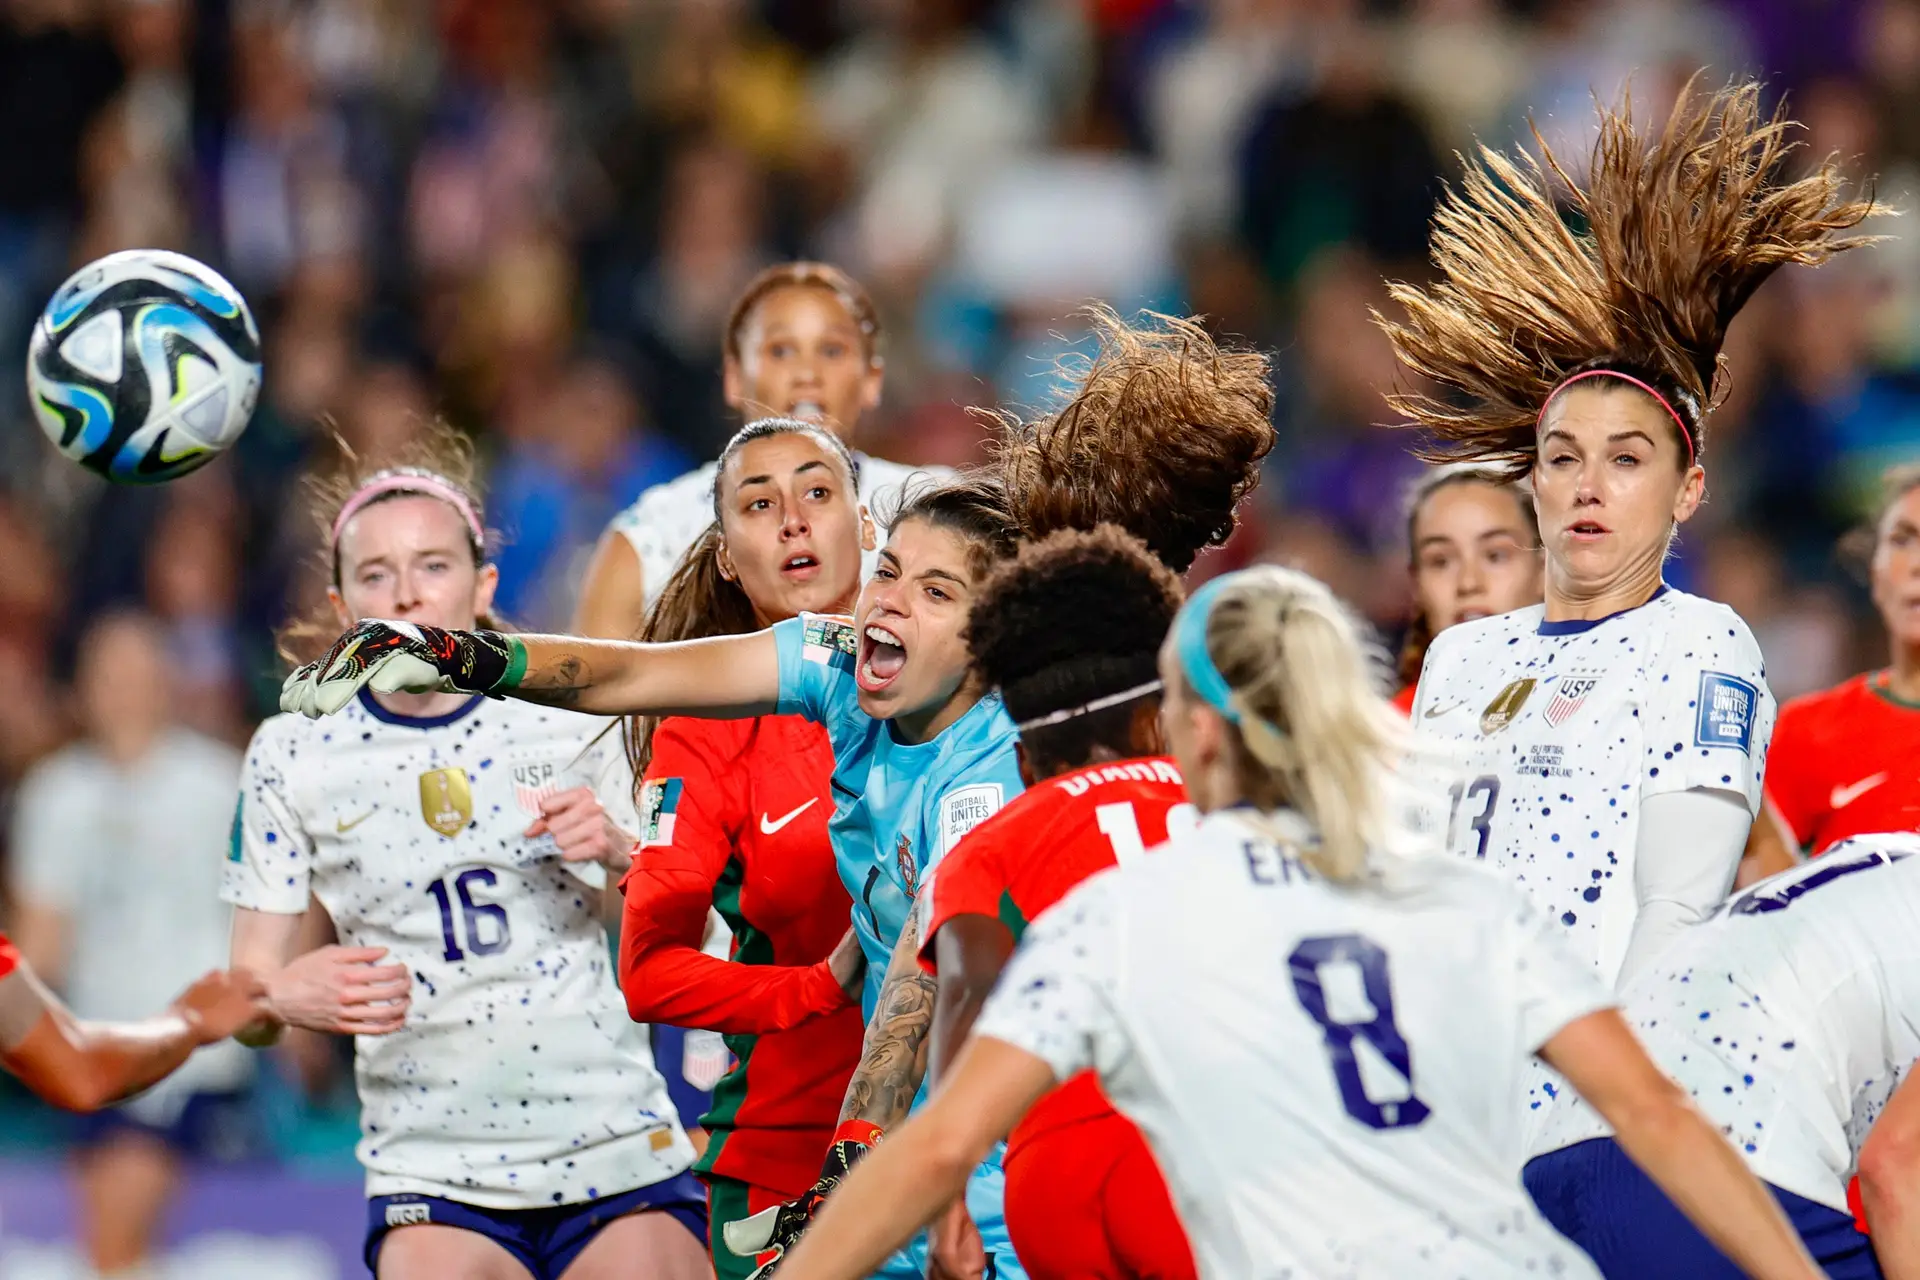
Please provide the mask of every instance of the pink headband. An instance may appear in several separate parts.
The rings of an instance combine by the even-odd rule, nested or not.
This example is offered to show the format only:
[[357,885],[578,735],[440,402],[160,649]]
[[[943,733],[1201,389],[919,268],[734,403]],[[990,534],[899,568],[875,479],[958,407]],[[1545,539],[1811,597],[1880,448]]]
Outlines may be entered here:
[[347,522],[376,499],[384,495],[399,492],[414,493],[439,499],[453,507],[462,517],[476,547],[484,547],[483,527],[469,498],[445,479],[425,471],[405,470],[385,473],[374,478],[355,491],[343,505],[332,526],[331,543],[336,546]]
[[1696,454],[1693,433],[1668,399],[1652,386],[1637,377],[1620,371],[1608,369],[1594,369],[1571,376],[1556,386],[1543,403],[1535,424],[1544,420],[1544,416],[1556,397],[1572,385],[1591,378],[1606,377],[1617,379],[1641,389],[1657,401],[1673,419],[1680,430],[1688,450],[1688,467],[1694,465]]

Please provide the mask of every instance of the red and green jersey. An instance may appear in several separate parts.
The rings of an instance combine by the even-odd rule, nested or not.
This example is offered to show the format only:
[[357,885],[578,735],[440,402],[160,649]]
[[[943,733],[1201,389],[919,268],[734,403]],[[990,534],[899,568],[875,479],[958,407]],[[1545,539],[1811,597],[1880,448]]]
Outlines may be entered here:
[[1920,707],[1896,698],[1887,687],[1884,671],[1855,677],[1833,688],[1794,699],[1781,708],[1767,757],[1764,784],[1766,799],[1799,844],[1816,855],[1853,835],[1920,830]]
[[[827,832],[833,757],[825,729],[796,716],[769,716],[733,722],[670,718],[658,727],[641,795],[642,846],[626,879],[620,972],[629,1010],[636,1020],[720,1031],[738,1061],[713,1090],[713,1109],[702,1119],[712,1138],[698,1169],[796,1197],[812,1185],[839,1115],[845,1087],[861,1052],[863,1027],[857,1002],[847,997],[828,971],[827,958],[849,927],[851,901],[841,884]],[[700,952],[709,904],[718,910],[735,935],[731,961]]]
[[[942,926],[958,915],[981,915],[1000,919],[1018,941],[1029,922],[1087,878],[1114,865],[1126,863],[1168,840],[1168,824],[1197,816],[1186,802],[1185,782],[1172,759],[1154,758],[1118,761],[1077,770],[1032,787],[966,835],[923,882],[919,898],[922,967],[937,972],[935,939]],[[1010,1137],[1010,1149],[1058,1127],[1113,1114],[1092,1072],[1083,1072],[1035,1104]]]

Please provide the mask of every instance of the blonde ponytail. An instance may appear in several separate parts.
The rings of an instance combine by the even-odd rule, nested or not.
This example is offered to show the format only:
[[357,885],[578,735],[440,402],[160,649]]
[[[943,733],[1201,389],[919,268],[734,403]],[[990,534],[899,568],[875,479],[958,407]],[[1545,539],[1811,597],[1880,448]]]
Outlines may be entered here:
[[1376,692],[1383,659],[1342,604],[1317,580],[1293,570],[1263,565],[1222,579],[1212,598],[1205,619],[1205,648],[1226,690],[1226,711],[1238,737],[1241,792],[1260,810],[1294,807],[1319,831],[1319,845],[1301,853],[1313,870],[1335,882],[1353,882],[1368,870],[1370,850],[1386,844],[1391,824],[1388,773],[1404,748],[1402,720]]

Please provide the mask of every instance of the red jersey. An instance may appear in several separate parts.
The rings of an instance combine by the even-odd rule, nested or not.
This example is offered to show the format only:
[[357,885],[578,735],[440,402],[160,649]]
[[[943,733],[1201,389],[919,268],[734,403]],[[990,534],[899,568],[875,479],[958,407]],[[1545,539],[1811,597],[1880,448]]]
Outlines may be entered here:
[[1393,705],[1405,716],[1411,718],[1418,686],[1416,682],[1405,686],[1391,699]]
[[20,966],[21,958],[16,948],[7,935],[0,933],[0,980],[10,975]]
[[[1132,859],[1167,840],[1170,815],[1178,808],[1192,815],[1181,774],[1172,759],[1156,758],[1090,766],[1033,786],[965,836],[922,884],[916,908],[921,911],[921,964],[936,973],[935,938],[941,927],[956,915],[978,914],[1001,919],[1018,941],[1028,922],[1097,872]],[[1090,1070],[1065,1083],[1034,1106],[1008,1139],[1015,1147],[1057,1127],[1114,1114]]]
[[[713,1090],[713,1110],[702,1119],[712,1138],[696,1168],[796,1197],[812,1185],[840,1112],[846,1084],[860,1056],[864,1026],[857,1001],[842,993],[825,960],[849,927],[851,903],[836,869],[826,824],[834,808],[828,782],[835,763],[825,728],[795,715],[731,721],[668,718],[657,729],[642,795],[642,846],[625,881],[620,974],[629,1009],[635,1020],[723,1032],[737,1063]],[[731,961],[721,961],[700,951],[710,903],[735,934]]]
[[1837,842],[1857,834],[1920,830],[1920,707],[1896,699],[1887,688],[1885,671],[1855,677],[1833,688],[1789,701],[1780,711],[1767,757],[1764,786],[1767,799],[1799,844],[1816,855]]

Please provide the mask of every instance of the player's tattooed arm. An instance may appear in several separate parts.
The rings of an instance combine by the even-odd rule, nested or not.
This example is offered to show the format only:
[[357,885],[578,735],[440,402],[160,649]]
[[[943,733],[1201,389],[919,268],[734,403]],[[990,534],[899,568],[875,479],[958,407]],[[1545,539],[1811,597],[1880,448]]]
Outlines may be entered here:
[[936,983],[918,964],[919,938],[917,914],[910,914],[893,953],[874,1013],[866,1031],[862,1058],[849,1083],[841,1121],[860,1120],[888,1130],[904,1120],[926,1072]]
[[592,668],[584,658],[571,654],[560,654],[536,666],[530,652],[527,668],[515,691],[521,699],[546,705],[570,709],[577,707],[585,690],[593,685]]

